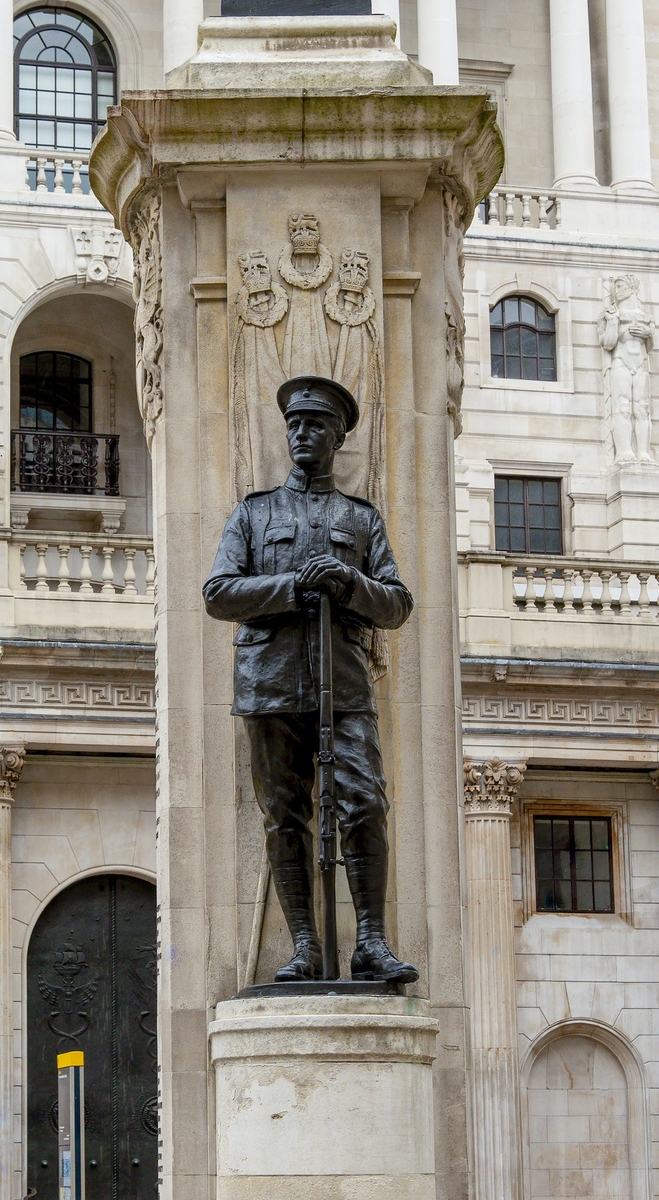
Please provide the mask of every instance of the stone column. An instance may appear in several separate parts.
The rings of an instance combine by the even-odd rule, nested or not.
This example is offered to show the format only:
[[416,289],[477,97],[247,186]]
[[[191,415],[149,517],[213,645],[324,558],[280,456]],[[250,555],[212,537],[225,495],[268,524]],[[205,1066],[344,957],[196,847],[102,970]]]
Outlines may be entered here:
[[495,758],[480,765],[466,759],[464,768],[465,786],[466,853],[469,941],[468,959],[471,1009],[471,1098],[473,1163],[475,1175],[475,1200],[518,1200],[521,1194],[521,1153],[514,937],[509,826],[512,801],[524,778],[525,764],[512,765]]
[[18,781],[25,759],[25,748],[21,747],[0,747],[0,1200],[14,1200],[13,1159],[13,1026],[12,948],[11,909],[11,817],[12,793]]
[[432,70],[435,85],[457,85],[459,81],[457,23],[456,0],[417,0],[418,52],[418,60],[420,65]]
[[[204,20],[203,0],[163,0],[163,70],[165,74],[184,63],[197,53],[197,34],[198,26]],[[8,0],[0,0],[4,5]]]
[[400,47],[401,43],[400,22],[400,0],[377,0],[376,8],[378,12],[390,17],[395,21],[397,27],[396,44]]
[[15,141],[14,131],[13,110],[14,99],[13,92],[13,9],[12,0],[0,0],[0,141]]
[[550,0],[551,62],[555,183],[564,186],[596,186],[591,66],[588,9],[588,0]]
[[652,183],[647,76],[643,0],[606,0],[606,21],[612,187],[626,190],[649,189]]

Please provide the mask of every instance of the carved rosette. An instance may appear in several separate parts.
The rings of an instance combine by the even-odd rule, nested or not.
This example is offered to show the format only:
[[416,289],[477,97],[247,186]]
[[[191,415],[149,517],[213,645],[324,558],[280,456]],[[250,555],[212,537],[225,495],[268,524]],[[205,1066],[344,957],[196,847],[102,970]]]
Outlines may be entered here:
[[0,802],[12,802],[13,798],[12,793],[18,782],[25,760],[26,751],[24,746],[17,746],[13,747],[0,747]]
[[463,764],[464,776],[465,816],[481,816],[488,813],[499,816],[510,816],[512,803],[522,783],[526,769],[526,763],[511,764],[496,757],[481,764],[465,759]]
[[134,278],[133,291],[135,303],[136,366],[137,396],[148,446],[150,451],[158,420],[163,408],[161,357],[163,346],[162,278],[161,231],[160,225],[161,205],[160,196],[156,196],[137,214],[131,229],[131,242],[134,259]]

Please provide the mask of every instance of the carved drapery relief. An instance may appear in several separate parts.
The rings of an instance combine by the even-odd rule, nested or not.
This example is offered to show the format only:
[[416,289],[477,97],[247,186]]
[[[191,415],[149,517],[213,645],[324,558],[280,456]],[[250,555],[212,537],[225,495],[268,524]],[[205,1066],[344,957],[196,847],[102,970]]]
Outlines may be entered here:
[[652,318],[639,299],[639,281],[634,275],[619,275],[608,282],[605,307],[598,320],[598,333],[604,356],[605,418],[608,448],[616,463],[638,461],[651,463],[650,352],[654,345],[655,327]]
[[312,214],[293,213],[288,218],[290,244],[282,250],[278,265],[279,273],[292,289],[282,355],[282,365],[287,379],[302,375],[331,376],[332,370],[330,349],[319,288],[327,281],[334,267],[331,253],[320,241],[319,220]]
[[136,218],[131,233],[131,240],[134,258],[134,278],[133,291],[135,302],[136,366],[137,396],[148,446],[150,450],[158,419],[162,413],[163,403],[161,357],[163,344],[162,280],[160,218],[161,200],[155,196]]
[[461,226],[463,214],[459,200],[449,192],[444,192],[444,231],[445,235],[444,258],[447,373],[447,410],[454,422],[455,437],[462,432],[461,408],[464,383],[464,351],[465,329],[463,286],[464,276],[463,232]]
[[14,799],[12,793],[18,782],[24,765],[26,751],[24,746],[0,747],[0,802],[10,802]]
[[464,780],[465,816],[489,814],[509,817],[513,800],[522,783],[526,769],[526,763],[511,764],[496,757],[481,764],[476,763],[469,759],[464,759]]
[[289,300],[283,288],[273,280],[265,252],[258,250],[241,255],[239,261],[243,282],[236,298],[236,325],[231,354],[232,417],[235,452],[235,489],[239,499],[255,488],[267,488],[284,480],[290,465],[282,432],[281,416],[276,399],[277,390],[286,378],[279,358],[274,329],[288,312]]

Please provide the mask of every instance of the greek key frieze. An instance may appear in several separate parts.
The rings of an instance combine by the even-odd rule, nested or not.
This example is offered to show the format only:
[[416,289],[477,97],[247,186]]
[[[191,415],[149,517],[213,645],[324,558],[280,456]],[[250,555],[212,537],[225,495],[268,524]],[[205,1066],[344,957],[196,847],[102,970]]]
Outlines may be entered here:
[[5,706],[23,708],[87,708],[109,710],[115,709],[145,711],[153,710],[155,701],[153,686],[134,684],[116,684],[108,682],[30,681],[14,681],[5,679],[0,684],[0,702]]
[[636,727],[646,728],[656,726],[659,721],[659,704],[650,700],[618,700],[520,697],[465,696],[463,702],[463,719],[468,723],[473,722],[560,725],[583,727],[588,725],[631,728]]

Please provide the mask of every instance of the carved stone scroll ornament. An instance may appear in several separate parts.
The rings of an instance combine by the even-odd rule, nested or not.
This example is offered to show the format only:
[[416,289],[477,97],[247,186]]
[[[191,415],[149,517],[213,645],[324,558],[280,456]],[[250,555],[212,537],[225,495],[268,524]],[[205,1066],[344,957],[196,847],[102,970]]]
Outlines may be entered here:
[[604,356],[605,418],[608,448],[616,463],[637,461],[653,462],[651,451],[651,403],[649,354],[654,345],[655,325],[650,315],[639,300],[639,281],[634,275],[621,275],[610,280],[605,307],[598,320],[598,333]]
[[444,192],[444,230],[445,236],[444,259],[447,375],[447,410],[454,423],[455,437],[459,436],[462,430],[461,408],[464,385],[464,352],[465,330],[463,283],[464,277],[463,231],[461,227],[462,209],[459,200],[449,192]]
[[231,352],[231,390],[233,433],[235,452],[235,493],[240,501],[248,491],[265,489],[281,484],[290,467],[281,433],[281,415],[276,400],[277,390],[286,378],[280,362],[274,328],[288,312],[289,300],[283,288],[273,280],[265,253],[260,249],[243,254],[238,260],[243,281],[235,301],[236,323]]
[[283,346],[282,365],[286,379],[309,374],[328,378],[332,376],[331,354],[319,288],[330,276],[333,266],[332,256],[326,246],[321,243],[318,219],[312,214],[293,213],[288,218],[290,244],[282,250],[278,264],[280,275],[293,288]]
[[465,757],[464,764],[464,782],[465,816],[486,814],[510,816],[512,803],[520,787],[526,771],[526,763],[509,764],[496,757],[480,765]]
[[135,302],[136,368],[137,396],[148,446],[150,451],[158,420],[163,408],[161,356],[163,345],[162,281],[160,217],[161,207],[160,197],[154,197],[135,219],[131,233],[131,240],[134,258],[134,278],[133,291]]
[[0,802],[12,802],[13,798],[12,793],[18,782],[24,765],[26,752],[24,746],[17,746],[13,747],[0,747]]

